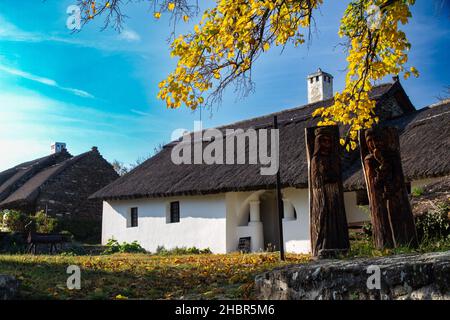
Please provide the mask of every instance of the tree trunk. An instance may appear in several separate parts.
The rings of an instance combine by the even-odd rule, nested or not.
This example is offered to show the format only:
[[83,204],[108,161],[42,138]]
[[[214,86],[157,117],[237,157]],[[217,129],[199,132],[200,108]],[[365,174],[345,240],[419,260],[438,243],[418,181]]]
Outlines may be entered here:
[[379,249],[390,248],[405,245],[414,247],[418,245],[416,230],[403,173],[401,161],[399,142],[399,137],[396,128],[386,127],[359,131],[359,140],[361,152],[361,159],[363,166],[369,200],[375,247]]
[[329,126],[327,127],[315,127],[305,129],[309,179],[310,227],[310,231],[312,255],[316,257],[331,257],[335,256],[339,253],[346,252],[350,248],[347,222],[344,202],[342,178],[341,163],[338,126]]

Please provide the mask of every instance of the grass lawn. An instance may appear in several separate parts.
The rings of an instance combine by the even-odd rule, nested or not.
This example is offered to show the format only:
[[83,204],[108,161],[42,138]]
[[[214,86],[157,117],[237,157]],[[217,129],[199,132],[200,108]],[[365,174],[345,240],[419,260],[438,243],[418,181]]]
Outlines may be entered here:
[[[162,256],[143,254],[118,254],[99,256],[0,255],[0,274],[7,274],[12,275],[21,280],[20,299],[112,299],[124,297],[142,299],[179,299],[183,297],[187,299],[248,299],[252,298],[254,279],[255,275],[278,266],[296,263],[304,263],[309,261],[310,257],[306,255],[287,255],[287,261],[282,263],[278,259],[278,254],[274,253],[250,254],[236,254],[223,255],[204,254],[198,255]],[[81,290],[68,290],[66,286],[67,277],[66,270],[69,265],[78,265],[81,269]]]
[[[287,254],[287,262],[280,262],[278,253],[243,254],[238,253],[222,255],[207,254],[181,255],[117,254],[109,255],[77,256],[55,255],[0,255],[0,274],[11,274],[21,281],[20,299],[117,299],[121,298],[140,299],[253,299],[254,279],[257,274],[288,264],[308,263],[311,259],[309,255]],[[401,248],[386,250],[375,250],[371,242],[366,239],[352,241],[351,250],[345,258],[366,257],[377,257],[405,253],[419,253],[450,250],[450,238],[423,243],[417,249]],[[69,265],[78,265],[81,269],[81,290],[68,290],[66,286],[67,277],[66,270]]]

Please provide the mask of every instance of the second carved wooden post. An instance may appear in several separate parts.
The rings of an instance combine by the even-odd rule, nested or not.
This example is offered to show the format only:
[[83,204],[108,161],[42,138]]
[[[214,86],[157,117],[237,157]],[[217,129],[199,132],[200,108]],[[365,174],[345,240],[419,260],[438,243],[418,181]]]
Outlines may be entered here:
[[367,130],[363,130],[359,132],[359,140],[361,151],[361,160],[363,165],[365,180],[368,192],[375,247],[379,249],[396,247],[401,245],[416,246],[418,245],[416,230],[405,183],[401,162],[398,131],[394,128],[388,127],[382,128],[374,128]]
[[328,126],[326,127],[315,127],[305,129],[309,178],[310,228],[312,255],[316,257],[335,257],[339,253],[346,252],[350,246],[349,241],[348,228],[344,203],[339,140],[339,131],[337,126]]

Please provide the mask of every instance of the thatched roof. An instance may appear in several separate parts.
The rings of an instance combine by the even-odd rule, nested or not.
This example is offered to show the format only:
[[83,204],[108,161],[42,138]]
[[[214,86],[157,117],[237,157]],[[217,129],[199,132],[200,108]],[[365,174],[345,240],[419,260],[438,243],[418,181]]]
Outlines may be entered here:
[[48,167],[62,162],[71,157],[71,156],[68,152],[64,150],[63,152],[53,154],[37,159],[23,163],[2,172],[0,172],[0,201],[2,201],[19,188],[27,181],[36,174],[42,170]]
[[[398,127],[400,136],[400,145],[403,169],[405,177],[408,181],[417,180],[425,178],[440,177],[450,174],[450,158],[449,154],[450,146],[450,103],[443,103],[441,104],[424,108],[400,118],[387,121],[385,125]],[[365,187],[360,162],[353,164],[359,168],[345,179],[345,187],[349,189],[361,189]]]
[[[106,200],[185,195],[194,195],[209,194],[236,191],[244,191],[264,189],[273,189],[275,185],[275,176],[261,176],[260,171],[260,165],[174,165],[171,160],[171,152],[173,148],[179,141],[174,141],[165,146],[162,151],[136,168],[132,171],[96,193],[92,197]],[[377,101],[377,109],[386,109],[389,99],[394,97],[404,114],[411,114],[403,119],[387,121],[407,128],[401,138],[407,176],[409,178],[435,173],[438,174],[438,162],[447,162],[444,166],[449,173],[447,158],[438,158],[425,164],[425,171],[421,170],[422,160],[418,159],[424,153],[433,151],[435,145],[433,140],[437,137],[445,136],[445,130],[434,127],[435,122],[440,122],[438,113],[443,108],[438,108],[416,111],[410,101],[399,82],[377,86],[371,93],[371,97]],[[311,118],[312,112],[319,107],[332,105],[333,99],[328,100],[236,123],[218,128],[222,131],[228,128],[271,128],[274,115],[277,115],[280,125],[280,172],[283,187],[307,188],[307,168],[304,132],[305,128],[316,125],[317,120]],[[350,189],[360,189],[364,185],[358,153],[354,152],[345,156],[343,166],[344,170],[345,188]],[[426,147],[418,154],[413,146],[418,144],[414,139],[414,135],[419,136]],[[422,133],[420,126],[427,129],[434,128],[428,132]],[[424,120],[419,124],[415,124],[415,120]],[[429,118],[431,113],[437,118]]]
[[20,187],[12,193],[4,200],[0,204],[0,208],[3,208],[16,205],[18,203],[24,204],[25,203],[32,203],[36,199],[39,194],[39,190],[46,182],[55,177],[60,173],[73,165],[77,162],[89,155],[89,154],[94,151],[90,151],[68,159],[62,162],[49,166],[36,174],[28,180]]

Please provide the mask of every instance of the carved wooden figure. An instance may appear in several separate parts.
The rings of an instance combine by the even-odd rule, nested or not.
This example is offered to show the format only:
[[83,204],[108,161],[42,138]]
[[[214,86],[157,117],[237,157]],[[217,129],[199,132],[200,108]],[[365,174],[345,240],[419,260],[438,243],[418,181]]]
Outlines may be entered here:
[[326,127],[315,127],[305,129],[309,177],[310,231],[312,252],[313,256],[326,257],[331,257],[348,250],[350,246],[349,241],[348,228],[344,203],[339,138],[339,131],[337,126],[328,126]]
[[417,235],[413,217],[402,170],[398,133],[396,128],[387,127],[381,128],[377,127],[367,130],[363,130],[359,132],[359,140],[361,152],[361,157],[369,200],[373,230],[373,234],[375,246],[379,249],[396,247],[402,245],[417,246]]

